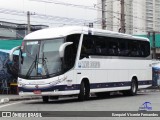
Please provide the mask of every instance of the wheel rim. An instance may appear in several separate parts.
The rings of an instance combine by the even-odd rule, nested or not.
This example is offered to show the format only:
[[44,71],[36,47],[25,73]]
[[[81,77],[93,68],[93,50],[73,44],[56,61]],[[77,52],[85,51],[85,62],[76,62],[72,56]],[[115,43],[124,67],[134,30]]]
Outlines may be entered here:
[[136,86],[134,82],[132,84],[132,90],[134,94],[136,91]]
[[85,97],[86,91],[85,86],[84,88],[84,93],[83,93]]

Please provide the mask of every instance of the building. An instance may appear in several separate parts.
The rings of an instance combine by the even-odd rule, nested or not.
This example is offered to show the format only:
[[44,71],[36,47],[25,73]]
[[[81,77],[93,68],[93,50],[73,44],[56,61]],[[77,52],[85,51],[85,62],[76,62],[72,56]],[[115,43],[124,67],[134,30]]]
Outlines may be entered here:
[[146,0],[146,30],[151,31],[160,31],[160,0]]
[[[17,46],[21,45],[22,41],[22,39],[23,39],[26,34],[27,36],[27,24],[22,24],[7,22],[3,21],[0,21],[0,49],[9,50],[16,46]],[[31,32],[41,29],[48,27],[49,26],[43,25],[31,25]]]
[[[6,39],[23,39],[24,37],[27,33],[27,24],[21,24],[8,22],[2,21],[0,21],[0,38],[1,40]],[[31,32],[41,29],[48,27],[49,26],[43,25],[31,25]]]
[[[147,34],[147,31],[160,31],[160,0],[124,0],[124,4],[125,10],[124,12],[125,16],[125,33],[135,35],[140,35]],[[109,30],[119,32],[120,30],[121,11],[121,1],[119,0],[104,0],[105,2],[105,11],[104,9],[106,16],[106,29]],[[102,0],[97,0],[98,2],[98,8],[102,7]],[[102,12],[100,11],[98,11],[98,17],[99,19],[102,18]]]

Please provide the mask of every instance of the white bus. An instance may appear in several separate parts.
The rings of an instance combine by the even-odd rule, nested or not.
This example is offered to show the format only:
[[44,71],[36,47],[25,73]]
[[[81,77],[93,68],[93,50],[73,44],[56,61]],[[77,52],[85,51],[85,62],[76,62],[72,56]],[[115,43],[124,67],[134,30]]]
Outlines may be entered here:
[[75,26],[69,26],[67,27],[50,28],[36,31],[30,34],[25,37],[21,46],[13,48],[10,53],[10,58],[12,61],[12,55],[15,50],[20,49],[19,62],[19,75],[18,79],[19,95],[22,96],[42,96],[44,102],[48,102],[49,98],[55,98],[59,96],[70,95],[78,95],[79,100],[85,100],[89,98],[91,93],[95,93],[97,96],[101,97],[107,95],[112,91],[121,91],[126,94],[132,95],[136,94],[138,89],[142,88],[146,88],[152,85],[152,70],[151,66],[150,45],[148,38],[137,37],[129,35],[103,30],[85,27]]

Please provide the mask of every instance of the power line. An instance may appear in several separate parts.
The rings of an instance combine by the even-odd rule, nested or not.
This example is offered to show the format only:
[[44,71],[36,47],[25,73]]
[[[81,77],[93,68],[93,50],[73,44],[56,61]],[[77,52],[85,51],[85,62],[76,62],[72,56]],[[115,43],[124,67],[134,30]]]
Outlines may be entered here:
[[[78,5],[66,3],[58,2],[59,3],[49,0],[51,1],[42,0],[38,1],[40,0],[30,0],[32,1],[41,2],[45,2],[57,4],[69,6],[69,5],[73,7],[78,7],[82,8],[95,10],[102,11],[102,9],[98,9],[100,8],[96,9],[91,8],[91,6]],[[125,14],[123,15],[127,16],[139,19],[146,21],[148,19],[144,19],[136,16]],[[120,14],[121,16],[121,13],[112,11],[106,11],[106,10],[103,12],[115,13],[116,14]],[[120,0],[117,0],[113,1],[107,1],[109,2],[113,2],[118,1]],[[156,22],[158,23],[160,22],[154,21],[152,22]]]
[[[57,22],[47,22],[49,21],[46,22],[42,21],[38,21],[32,20],[32,22],[42,24],[42,23],[45,24],[57,24],[70,25],[76,25],[74,24],[69,23]],[[26,20],[15,19],[1,18],[0,19],[12,21],[17,21],[26,22]]]
[[[109,26],[113,26],[113,28],[117,28],[117,30],[120,25],[116,24],[118,25],[115,24],[115,25],[108,24],[111,22],[107,22],[107,24],[105,25]],[[51,22],[48,24],[54,24],[58,25],[56,24],[67,25],[74,25],[72,24],[67,24],[57,23]],[[12,19],[0,18],[0,19],[11,20],[22,21],[26,21],[26,20]],[[134,28],[135,29],[144,31],[148,32],[146,30],[141,28],[135,27]],[[32,22],[39,23],[49,23],[47,22],[34,21]],[[132,30],[133,28],[132,26],[128,27],[130,26],[126,27],[126,29]],[[100,26],[102,25],[97,23],[98,21],[94,23],[96,26]],[[101,23],[100,19],[99,22]]]
[[[31,17],[36,18],[47,20],[55,21],[59,22],[63,22],[63,24],[86,24],[91,22],[96,23],[96,20],[89,20],[79,19],[71,18],[63,17],[55,16],[40,14],[37,13]],[[7,14],[22,16],[26,16],[26,12],[22,11],[15,10],[5,9],[0,8],[0,13]],[[136,16],[130,15],[125,14],[125,16],[128,16],[139,19],[146,21],[147,19],[140,18]],[[105,12],[107,12],[111,14],[113,13],[121,15],[121,13],[112,11],[109,11],[105,10]],[[102,9],[98,9],[92,8],[92,10],[95,10],[102,11]],[[88,6],[86,6],[82,8],[88,9]],[[118,19],[118,20],[121,18],[117,18],[117,17],[113,15],[113,17]],[[37,0],[33,0],[31,1],[35,1]],[[66,5],[69,6],[69,5],[70,4]],[[155,21],[155,22],[159,23],[156,21]],[[83,6],[82,4],[81,7]],[[117,1],[119,0],[115,0]],[[57,22],[56,24],[58,24]],[[75,6],[76,8],[76,5]]]
[[[31,0],[29,1],[42,2],[47,3],[52,4],[50,3],[57,4],[66,6],[70,6],[80,8],[81,8],[85,9],[83,8],[91,10],[102,11],[102,8],[95,8],[91,6],[87,6],[74,4],[67,3],[61,2],[57,1],[59,2],[51,0],[50,0]],[[139,19],[146,21],[148,19],[141,18],[133,15],[125,14],[123,15],[127,16]],[[113,13],[121,15],[121,13],[119,12],[112,11],[108,10],[104,10],[104,12]],[[113,1],[108,1],[108,3],[111,2],[121,1],[119,0],[115,0]],[[154,21],[152,22],[155,22],[160,23],[160,22]],[[138,3],[134,2],[132,3],[136,3],[136,4]],[[139,2],[138,4],[140,5]]]
[[32,1],[40,2],[47,3],[54,3],[55,4],[68,6],[80,8],[87,9],[94,10],[94,7],[92,6],[87,6],[83,5],[73,4],[62,2],[49,0],[29,0]]
[[[75,24],[79,23],[81,24],[93,22],[95,21],[91,20],[79,19],[73,18],[63,17],[57,16],[47,15],[45,14],[35,13],[31,16],[34,18],[45,19],[46,20],[47,19],[48,20],[61,21],[69,23],[77,23]],[[21,16],[26,16],[26,12],[22,11],[8,9],[0,8],[0,14],[3,14],[1,13],[6,14]]]

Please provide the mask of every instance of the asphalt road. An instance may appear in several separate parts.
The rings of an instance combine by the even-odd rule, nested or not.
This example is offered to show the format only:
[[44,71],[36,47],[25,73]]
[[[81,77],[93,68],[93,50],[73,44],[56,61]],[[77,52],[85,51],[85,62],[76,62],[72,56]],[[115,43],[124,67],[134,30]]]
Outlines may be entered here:
[[[78,101],[77,98],[61,98],[58,100],[52,101],[47,102],[49,103],[43,103],[41,99],[37,100],[36,100],[16,101],[5,104],[0,105],[0,111],[36,111],[34,112],[43,111],[138,111],[142,104],[146,102],[150,102],[152,104],[148,105],[153,109],[150,111],[160,111],[160,92],[152,92],[148,93],[140,93],[136,96],[129,96],[117,95],[113,95],[109,97],[104,99],[100,99],[96,97],[91,97],[91,99],[87,101],[81,102]],[[135,117],[129,118],[122,118],[116,117],[112,118],[106,117],[99,117],[101,118],[96,117],[92,118],[88,117],[78,118],[80,117],[67,117],[69,118],[62,117],[54,118],[54,120],[56,120],[56,119],[61,120],[83,120],[81,119],[89,120],[93,120],[93,119],[97,120],[101,119],[106,120],[131,120],[135,120]],[[159,120],[160,118],[152,118],[142,117],[144,118],[139,118],[137,119],[144,120]],[[51,117],[47,117],[46,120],[51,119],[53,120]],[[12,118],[9,119],[12,120],[17,120],[17,118]],[[29,120],[36,119],[34,118],[26,118]],[[46,118],[39,118],[37,119],[42,120]],[[9,118],[2,118],[8,120]],[[20,118],[18,118],[18,119],[22,119]]]

